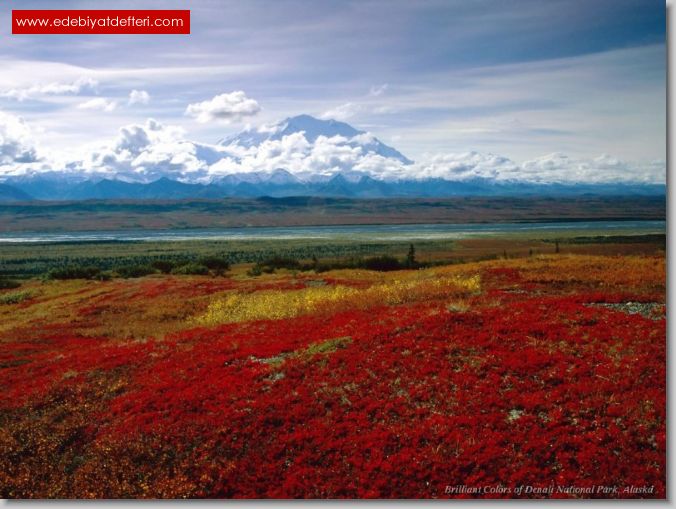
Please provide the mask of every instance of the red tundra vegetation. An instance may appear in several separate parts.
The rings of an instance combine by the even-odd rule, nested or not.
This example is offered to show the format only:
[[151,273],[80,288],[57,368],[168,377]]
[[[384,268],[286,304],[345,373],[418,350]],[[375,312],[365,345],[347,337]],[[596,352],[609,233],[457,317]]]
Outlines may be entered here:
[[[502,260],[383,274],[358,270],[309,275],[275,274],[252,279],[240,274],[226,278],[155,276],[134,280],[26,283],[27,297],[0,306],[0,421],[0,496],[7,498],[165,498],[198,497],[273,498],[616,497],[666,497],[666,394],[665,269],[663,257],[558,256]],[[286,295],[295,308],[279,317],[280,295]],[[447,486],[496,487],[494,491],[448,490]],[[613,493],[598,492],[597,486],[618,487]],[[530,492],[514,493],[517,486],[532,486]],[[551,486],[575,489],[547,491]]]

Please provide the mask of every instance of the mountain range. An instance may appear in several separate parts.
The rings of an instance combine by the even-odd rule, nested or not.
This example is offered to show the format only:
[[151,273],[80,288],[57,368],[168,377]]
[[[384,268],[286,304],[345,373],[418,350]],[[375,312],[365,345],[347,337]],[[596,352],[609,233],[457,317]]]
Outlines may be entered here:
[[261,151],[273,158],[282,150],[294,150],[283,145],[294,142],[306,151],[330,142],[333,155],[311,154],[313,171],[306,168],[276,167],[271,170],[218,172],[196,182],[186,178],[162,175],[151,181],[133,179],[134,175],[109,173],[89,174],[85,172],[40,172],[23,175],[7,176],[0,185],[0,203],[33,200],[141,199],[181,199],[192,198],[317,196],[363,198],[404,197],[566,195],[663,195],[666,191],[666,185],[628,182],[607,183],[553,182],[546,183],[474,176],[469,178],[437,177],[412,178],[410,170],[396,178],[383,177],[357,165],[351,165],[334,153],[357,154],[406,169],[414,168],[414,162],[392,147],[388,146],[372,135],[339,121],[318,119],[307,115],[300,115],[263,128],[250,128],[222,140],[215,146],[193,145],[194,155],[212,165],[225,158],[234,165],[242,165],[247,157],[258,157]]

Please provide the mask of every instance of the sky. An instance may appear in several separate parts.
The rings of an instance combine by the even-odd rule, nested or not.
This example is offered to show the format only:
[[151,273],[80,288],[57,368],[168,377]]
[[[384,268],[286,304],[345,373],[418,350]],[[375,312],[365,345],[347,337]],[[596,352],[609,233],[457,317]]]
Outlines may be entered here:
[[585,165],[593,172],[595,161],[616,161],[626,174],[634,170],[656,181],[664,178],[666,154],[666,84],[665,3],[655,0],[274,0],[118,0],[108,6],[117,9],[191,9],[191,35],[11,35],[11,7],[76,9],[105,8],[101,0],[14,0],[0,4],[0,156],[0,169],[38,160],[53,166],[77,159],[100,160],[106,150],[119,153],[125,126],[147,126],[150,119],[162,125],[166,133],[159,137],[164,145],[187,139],[210,145],[233,133],[303,113],[343,121],[369,132],[415,161],[456,161],[461,153],[508,159],[519,170],[574,160],[577,173]]

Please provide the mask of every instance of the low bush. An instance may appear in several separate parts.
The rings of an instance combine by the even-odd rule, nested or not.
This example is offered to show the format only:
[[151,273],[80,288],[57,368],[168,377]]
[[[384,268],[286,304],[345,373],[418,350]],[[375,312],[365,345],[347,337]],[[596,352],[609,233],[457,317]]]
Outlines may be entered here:
[[400,270],[404,267],[396,258],[386,255],[380,256],[367,258],[362,261],[357,268],[363,268],[367,270],[380,271],[382,272]]
[[203,264],[195,263],[189,263],[184,265],[179,266],[172,269],[171,273],[177,275],[209,275],[209,268]]
[[124,278],[136,278],[156,273],[156,269],[149,265],[129,265],[127,266],[122,266],[115,269],[115,272],[120,276]]
[[51,269],[47,274],[48,279],[64,280],[75,279],[98,279],[105,278],[105,275],[102,275],[101,271],[98,267],[92,266],[84,266],[73,265],[64,267]]
[[0,278],[0,289],[12,289],[17,288],[21,286],[21,283],[17,281],[9,279]]
[[6,305],[17,304],[29,299],[34,295],[28,291],[23,291],[19,292],[8,293],[0,296],[0,304]]
[[262,270],[260,265],[259,264],[255,264],[254,266],[250,268],[247,272],[247,275],[251,277],[256,277],[262,275]]
[[224,258],[213,256],[208,257],[204,257],[198,260],[198,264],[202,265],[206,267],[216,275],[223,275],[230,268],[230,264],[228,260]]
[[278,269],[298,269],[300,266],[300,262],[293,258],[278,256],[274,256],[263,261],[259,263],[263,267],[273,269],[273,270]]
[[156,270],[164,274],[169,274],[176,265],[176,263],[168,260],[156,260],[151,263],[151,267]]

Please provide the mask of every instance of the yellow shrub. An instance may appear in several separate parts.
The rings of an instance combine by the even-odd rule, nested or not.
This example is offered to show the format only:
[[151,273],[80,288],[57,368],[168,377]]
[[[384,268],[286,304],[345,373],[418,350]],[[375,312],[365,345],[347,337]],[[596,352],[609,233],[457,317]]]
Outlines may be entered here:
[[299,290],[281,291],[275,290],[250,293],[235,293],[211,303],[205,313],[193,319],[193,324],[208,325],[264,319],[280,319],[329,311],[333,312],[350,309],[365,309],[380,305],[392,305],[477,292],[480,288],[480,279],[478,275],[471,276],[433,277],[429,276],[425,278],[416,278],[411,280],[399,279],[375,284],[367,288],[356,288],[340,285],[329,287],[315,287]]

